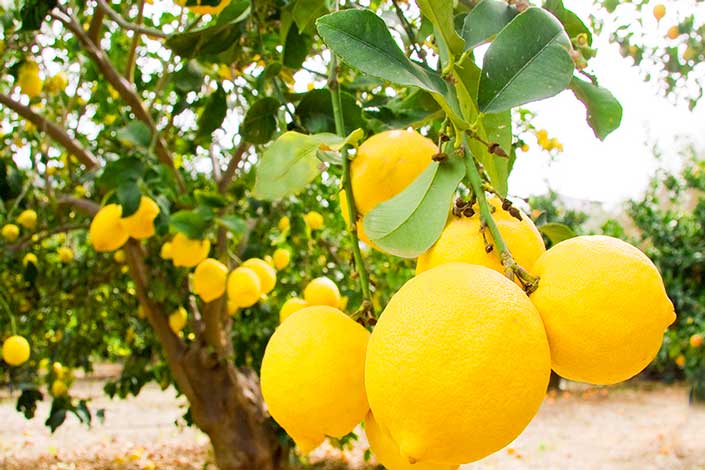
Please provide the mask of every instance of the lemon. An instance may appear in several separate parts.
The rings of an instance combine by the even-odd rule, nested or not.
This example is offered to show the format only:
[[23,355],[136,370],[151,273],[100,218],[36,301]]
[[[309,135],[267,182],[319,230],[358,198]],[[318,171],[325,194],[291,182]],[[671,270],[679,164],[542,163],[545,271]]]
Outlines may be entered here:
[[227,305],[227,312],[230,316],[234,316],[238,311],[239,307],[237,303],[229,299],[228,298]]
[[287,432],[295,441],[303,453],[307,453],[322,443],[326,436],[341,437],[349,433],[365,416],[369,408],[364,387],[364,360],[369,334],[363,327],[335,308],[324,306],[315,306],[299,310],[278,327],[268,342],[263,358],[261,372],[261,389],[270,414]]
[[172,331],[177,334],[185,328],[187,321],[188,316],[187,312],[184,307],[180,306],[177,310],[170,314],[168,319],[169,325]]
[[99,210],[92,220],[89,231],[90,242],[96,251],[113,251],[118,249],[126,243],[129,238],[129,234],[123,224],[121,216],[122,212],[121,206],[117,204],[108,204]]
[[281,248],[274,251],[272,258],[274,266],[279,272],[284,269],[290,264],[291,254],[289,250]]
[[689,339],[689,343],[691,347],[695,348],[699,348],[703,343],[703,335],[699,334],[693,334]]
[[58,377],[63,377],[64,371],[65,370],[63,366],[60,362],[56,361],[52,363],[52,370],[54,374]]
[[456,465],[449,465],[426,463],[421,463],[411,464],[400,454],[399,449],[386,430],[382,429],[380,425],[376,422],[372,413],[368,412],[365,421],[365,432],[371,449],[380,464],[390,470],[455,470],[459,467]]
[[126,255],[124,251],[125,250],[119,250],[115,252],[113,256],[113,260],[118,264],[124,264],[126,261]]
[[32,60],[27,60],[18,68],[17,82],[22,93],[26,95],[31,99],[40,95],[43,87],[43,83],[39,75],[39,67],[37,63]]
[[173,238],[171,242],[171,254],[174,266],[189,267],[195,266],[207,257],[210,250],[210,242],[207,240],[194,240],[190,239],[185,235],[181,233],[177,233]]
[[531,300],[542,316],[551,349],[552,366],[556,373],[568,379],[597,384],[610,384],[626,380],[643,370],[652,360],[660,348],[664,331],[675,319],[674,308],[666,293],[661,276],[650,259],[635,247],[619,239],[605,236],[580,236],[563,241],[544,253],[537,261],[531,272],[540,278],[538,289],[531,294]]
[[[200,6],[200,5],[204,3],[202,0],[195,0],[199,6],[192,6],[187,6],[188,9],[195,14],[199,15],[203,15],[207,14],[216,15],[218,14],[229,5],[231,0],[223,0],[216,6],[212,6],[208,5]],[[182,6],[186,6],[188,0],[176,0],[176,3]]]
[[290,298],[285,301],[280,310],[280,322],[282,322],[289,317],[294,313],[300,310],[309,306],[309,305],[305,300],[298,298]]
[[686,363],[686,359],[684,355],[682,354],[681,354],[676,357],[674,362],[675,362],[676,365],[682,368],[684,367]]
[[19,366],[28,360],[30,355],[30,346],[27,340],[21,336],[16,335],[8,338],[4,341],[2,349],[3,358],[6,363],[12,366]]
[[22,263],[25,268],[28,264],[32,264],[36,266],[38,265],[38,259],[36,255],[32,253],[27,253],[23,258]]
[[[358,220],[356,224],[357,232],[358,239],[362,241],[369,246],[379,251],[383,251],[377,245],[372,242],[366,234],[364,229],[363,216],[358,212]],[[341,211],[342,216],[346,224],[346,228],[350,226],[350,220],[348,211],[347,198],[345,191],[340,190],[339,195],[339,203]]]
[[322,215],[318,212],[314,211],[311,211],[304,215],[304,220],[307,226],[312,230],[320,230],[323,226],[324,220]]
[[14,224],[7,224],[2,227],[1,234],[6,241],[11,243],[17,240],[19,236],[20,231],[18,226]]
[[161,246],[160,253],[160,257],[165,260],[171,260],[172,258],[172,246],[171,242],[166,242]]
[[60,247],[57,251],[59,258],[60,262],[66,264],[71,262],[74,258],[74,253],[72,249],[68,247]]
[[680,35],[680,31],[679,26],[675,25],[671,27],[670,27],[667,32],[667,37],[672,40],[673,40],[677,39]]
[[44,86],[48,93],[53,94],[57,94],[64,91],[68,84],[68,78],[64,72],[62,71],[46,79]]
[[502,448],[518,436],[536,413],[544,397],[550,374],[550,358],[548,344],[540,316],[521,288],[496,271],[480,266],[463,263],[447,263],[422,273],[409,281],[394,295],[384,310],[370,339],[366,360],[365,381],[370,406],[377,422],[387,430],[404,458],[410,462],[435,463],[456,465],[480,459]]
[[137,239],[147,239],[155,234],[154,221],[160,211],[158,206],[155,201],[148,197],[142,195],[137,211],[128,217],[123,218],[122,222],[131,237]]
[[256,273],[260,280],[262,294],[266,294],[272,291],[276,284],[276,270],[264,260],[257,258],[251,258],[242,263],[242,266],[251,269]]
[[35,228],[37,221],[37,214],[33,209],[29,209],[22,212],[17,218],[17,222],[24,227],[31,230]]
[[[431,268],[447,262],[463,262],[485,266],[500,272],[505,272],[496,248],[489,253],[486,252],[484,239],[481,230],[481,224],[478,210],[472,217],[451,217],[437,242],[425,253],[420,256],[417,261],[416,274],[420,273]],[[527,215],[521,213],[522,221],[517,220],[501,208],[501,202],[498,198],[494,198],[489,201],[491,206],[496,207],[492,217],[515,260],[524,268],[529,269],[545,250],[544,242],[540,233]],[[491,235],[486,228],[485,233],[488,243],[494,243]]]
[[66,384],[61,380],[56,380],[52,383],[51,388],[51,394],[55,397],[59,397],[64,396],[68,392],[68,388]]
[[227,281],[227,292],[229,301],[240,307],[249,307],[253,305],[258,301],[262,294],[262,287],[260,279],[256,271],[248,267],[241,266],[233,270],[229,275]]
[[666,14],[666,9],[665,5],[661,4],[657,4],[653,9],[653,14],[657,21],[660,21]]
[[284,216],[282,217],[281,217],[278,223],[278,227],[281,232],[286,231],[290,229],[290,220],[288,216]]
[[198,264],[194,272],[193,279],[194,289],[204,302],[210,302],[220,297],[225,293],[226,287],[226,281],[228,273],[228,269],[224,264],[213,258],[208,258]]
[[304,291],[304,300],[311,305],[325,305],[333,307],[338,307],[340,302],[340,293],[338,287],[333,281],[326,277],[319,277],[309,282]]

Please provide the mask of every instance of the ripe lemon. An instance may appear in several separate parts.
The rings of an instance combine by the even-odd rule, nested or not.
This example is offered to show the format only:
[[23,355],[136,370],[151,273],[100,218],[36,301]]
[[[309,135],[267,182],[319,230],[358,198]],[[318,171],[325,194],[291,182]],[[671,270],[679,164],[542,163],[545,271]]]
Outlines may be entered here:
[[173,238],[171,242],[171,254],[174,266],[181,267],[191,267],[195,266],[207,257],[210,250],[210,242],[207,240],[194,240],[190,239],[185,235],[181,233],[177,233]]
[[232,300],[228,299],[227,304],[227,312],[230,316],[234,316],[237,312],[239,308],[238,304]]
[[311,211],[304,215],[304,220],[308,227],[312,230],[318,230],[322,228],[324,221],[323,216],[319,213],[315,211]]
[[251,269],[256,273],[260,280],[261,286],[261,294],[266,294],[272,291],[276,284],[276,270],[264,260],[257,258],[251,258],[242,263],[242,266]]
[[12,366],[19,366],[28,360],[30,355],[30,346],[27,340],[21,336],[16,335],[8,338],[4,341],[2,349],[3,358],[6,363]]
[[57,251],[59,258],[60,262],[66,264],[71,262],[74,258],[74,253],[72,249],[68,247],[60,247]]
[[11,243],[17,240],[19,236],[20,231],[18,226],[14,224],[7,224],[2,227],[1,234],[6,241]]
[[121,206],[117,204],[108,204],[99,210],[92,220],[89,231],[89,235],[91,243],[95,250],[101,252],[117,250],[126,243],[129,238],[129,234],[123,224],[121,216],[122,212]]
[[155,201],[148,197],[142,195],[137,211],[128,217],[123,218],[123,223],[130,237],[137,239],[147,239],[155,234],[154,221],[160,211],[158,206]]
[[185,328],[187,321],[188,316],[187,312],[184,307],[180,306],[177,310],[170,314],[168,319],[169,325],[173,332],[177,334]]
[[553,369],[561,376],[573,380],[597,384],[610,384],[626,380],[643,370],[653,359],[660,348],[664,331],[675,319],[674,308],[666,293],[660,274],[649,258],[632,245],[615,238],[604,236],[580,236],[563,241],[544,253],[533,266],[532,273],[540,277],[538,289],[531,294],[531,300],[541,314],[549,340]]
[[680,35],[680,31],[679,26],[675,25],[671,27],[670,27],[667,32],[667,37],[672,40],[673,40],[677,39]]
[[37,221],[37,213],[33,210],[29,209],[22,212],[17,218],[17,222],[25,228],[30,229],[30,230],[35,228]]
[[25,268],[30,263],[36,266],[38,265],[38,259],[36,255],[32,253],[27,253],[23,258],[22,263]]
[[170,242],[166,242],[161,246],[160,253],[160,257],[165,260],[169,260],[172,259],[172,243]]
[[231,0],[223,0],[216,6],[211,6],[207,4],[200,6],[200,5],[204,3],[202,0],[196,0],[199,6],[190,6],[186,6],[187,0],[176,0],[176,3],[187,8],[195,14],[200,15],[210,14],[211,15],[217,15],[230,4]]
[[[431,268],[447,262],[463,262],[485,266],[503,273],[504,269],[496,248],[487,254],[481,228],[479,210],[471,217],[451,217],[437,242],[425,253],[420,256],[417,261],[416,274],[420,273]],[[501,202],[498,198],[494,198],[489,201],[495,210],[492,216],[502,236],[515,260],[524,268],[529,269],[545,250],[544,242],[540,233],[528,216],[522,213],[522,221],[517,220],[501,208]],[[494,240],[488,230],[484,230],[489,244]]]
[[280,322],[282,322],[289,317],[294,313],[300,310],[309,306],[309,305],[305,300],[298,298],[290,298],[285,301],[280,310]]
[[666,9],[665,5],[661,4],[657,4],[653,9],[653,14],[655,18],[659,21],[666,15]]
[[[362,241],[369,246],[379,251],[383,251],[377,245],[372,242],[366,234],[364,229],[363,216],[358,212],[358,220],[356,224],[358,239]],[[347,201],[347,197],[344,191],[340,191],[338,197],[339,195],[339,203],[341,211],[342,216],[347,226],[351,225],[348,211]]]
[[521,288],[496,271],[481,266],[462,263],[447,263],[422,273],[409,281],[394,295],[383,312],[370,339],[366,360],[365,381],[368,398],[376,420],[387,430],[403,456],[410,462],[456,465],[480,459],[502,448],[519,435],[536,413],[544,397],[550,374],[550,359],[548,343],[540,316]]
[[278,223],[278,227],[281,232],[289,230],[290,226],[290,220],[288,216],[285,216],[281,217]]
[[64,91],[68,84],[68,78],[63,71],[52,76],[47,78],[44,85],[48,93],[53,94],[57,94]]
[[371,449],[377,459],[378,463],[391,470],[455,470],[459,467],[456,465],[449,465],[426,463],[418,463],[412,464],[400,454],[398,446],[389,435],[376,421],[372,413],[368,412],[365,421],[365,432]]
[[220,297],[225,293],[226,287],[226,281],[228,273],[228,269],[224,264],[213,258],[208,258],[199,263],[194,272],[193,279],[194,290],[201,298],[205,302],[210,302]]
[[686,359],[684,355],[682,354],[681,354],[676,357],[674,362],[675,362],[676,365],[682,368],[684,367],[686,363]]
[[304,290],[304,300],[311,305],[325,305],[338,308],[340,302],[340,293],[338,287],[333,281],[326,277],[319,277],[309,282]]
[[281,248],[274,251],[272,258],[274,266],[279,272],[284,269],[290,264],[291,254],[289,250]]
[[66,383],[61,380],[54,380],[51,386],[51,394],[55,397],[59,397],[64,395],[68,392],[68,388],[66,384]]
[[700,334],[693,334],[689,339],[689,344],[694,348],[699,348],[703,343],[703,336]]
[[365,416],[369,408],[364,387],[364,363],[369,334],[363,327],[335,308],[324,306],[313,306],[296,312],[278,327],[268,342],[263,358],[261,372],[261,384],[262,392],[270,414],[296,442],[303,453],[307,453],[324,441],[325,436],[341,437],[350,432]]
[[260,278],[254,270],[248,267],[240,266],[232,271],[228,277],[227,282],[227,289],[228,299],[239,307],[249,307],[253,305],[258,301],[262,294],[262,287]]
[[119,250],[114,253],[113,258],[116,263],[120,264],[124,264],[126,261],[126,255],[124,251],[125,250]]
[[26,95],[31,99],[40,95],[43,87],[43,83],[39,75],[39,67],[37,63],[32,60],[27,60],[18,68],[17,82],[22,93]]

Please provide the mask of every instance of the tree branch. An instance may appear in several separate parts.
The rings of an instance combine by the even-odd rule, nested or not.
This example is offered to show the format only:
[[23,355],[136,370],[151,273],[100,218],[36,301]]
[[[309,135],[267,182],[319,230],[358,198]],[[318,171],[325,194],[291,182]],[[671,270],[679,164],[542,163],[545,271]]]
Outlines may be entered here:
[[97,0],[98,10],[105,13],[122,28],[133,31],[137,34],[144,34],[151,37],[166,38],[169,36],[162,31],[155,29],[146,27],[138,23],[132,23],[128,21],[112,9],[110,5],[104,0]]
[[99,167],[98,159],[89,151],[67,133],[64,129],[35,112],[29,107],[22,104],[3,94],[0,94],[0,103],[6,106],[14,111],[22,117],[36,126],[40,130],[44,131],[54,140],[65,148],[69,153],[73,155],[90,170]]
[[63,233],[75,230],[85,229],[89,226],[84,223],[82,224],[65,224],[46,231],[40,234],[29,235],[20,240],[16,243],[7,247],[7,250],[15,252],[18,251],[23,250],[28,246],[35,244],[58,233]]
[[221,193],[226,191],[233,179],[236,171],[246,151],[250,148],[250,144],[243,140],[236,149],[229,163],[218,184],[218,188]]
[[103,24],[105,14],[104,9],[96,8],[92,17],[88,32],[88,35],[92,42],[97,43],[99,39]]
[[75,208],[81,212],[89,216],[93,216],[99,211],[100,207],[98,204],[91,200],[65,195],[57,198],[57,204],[62,205],[66,205],[71,206]]
[[[134,71],[136,63],[137,50],[140,40],[141,33],[137,31],[133,31],[133,37],[125,71],[125,77],[130,83],[134,83]],[[144,10],[145,0],[140,0],[138,7],[138,14],[136,24],[141,26],[144,16]]]

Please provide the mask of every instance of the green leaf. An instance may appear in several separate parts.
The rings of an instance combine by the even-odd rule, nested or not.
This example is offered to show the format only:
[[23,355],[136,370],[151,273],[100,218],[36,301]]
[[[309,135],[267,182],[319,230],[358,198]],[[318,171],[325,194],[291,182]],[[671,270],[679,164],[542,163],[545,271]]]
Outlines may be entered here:
[[597,137],[601,140],[605,140],[606,137],[620,126],[622,117],[622,106],[609,90],[595,85],[589,82],[574,77],[570,84],[570,88],[578,99],[585,104],[587,111],[587,121]]
[[56,429],[62,425],[65,420],[67,411],[66,408],[58,408],[55,404],[59,400],[55,398],[53,402],[49,417],[44,424],[49,427],[52,434]]
[[577,236],[573,229],[564,224],[556,223],[548,223],[539,227],[540,232],[546,236],[554,245],[563,241]]
[[229,23],[236,23],[244,20],[249,16],[251,9],[251,0],[237,0],[231,2],[218,16],[216,23],[218,25]]
[[296,0],[293,9],[293,18],[300,32],[304,31],[312,22],[321,16],[326,14],[328,11],[325,0]]
[[240,131],[243,139],[254,144],[263,144],[269,142],[277,128],[276,114],[280,105],[278,101],[271,97],[264,97],[255,102],[249,109],[241,126]]
[[[508,155],[512,152],[512,126],[511,111],[508,110],[501,113],[493,114],[487,114],[483,116],[483,127],[486,133],[487,142],[499,144],[500,148]],[[485,167],[488,172],[494,188],[503,196],[507,196],[508,186],[508,179],[510,172],[511,160],[507,157],[501,157],[493,154],[489,154],[493,164]]]
[[209,57],[213,57],[228,50],[239,41],[243,29],[240,20],[221,24],[197,30],[172,34],[164,43],[178,55],[184,58]]
[[322,171],[322,163],[317,159],[316,155],[322,144],[330,147],[342,143],[342,138],[332,134],[324,134],[306,135],[290,131],[283,134],[265,150],[257,166],[254,190],[255,197],[267,200],[275,200],[300,192]]
[[466,15],[463,25],[462,34],[465,41],[465,49],[472,49],[489,40],[505,27],[518,13],[516,9],[503,1],[493,0],[483,0]]
[[[320,133],[324,132],[335,133],[335,126],[332,107],[331,95],[329,89],[314,89],[305,94],[297,106],[295,111],[295,115],[302,127],[311,133]],[[362,115],[362,110],[356,103],[355,97],[345,92],[341,92],[341,100],[345,130],[348,134],[356,129],[367,127]]]
[[110,189],[115,189],[121,184],[126,181],[137,181],[142,178],[145,172],[145,168],[143,162],[139,159],[135,157],[125,157],[107,163],[98,181],[98,185],[103,188]]
[[313,44],[313,38],[309,33],[301,32],[296,28],[290,28],[288,32],[284,46],[282,58],[282,62],[284,66],[295,69],[299,69],[305,60]]
[[564,26],[566,31],[570,38],[573,38],[581,34],[585,34],[587,39],[588,46],[592,45],[592,33],[580,18],[573,12],[565,8],[562,0],[546,0],[543,7],[554,14]]
[[244,219],[238,216],[234,215],[229,215],[219,218],[215,219],[216,223],[224,227],[234,234],[243,234],[247,229],[247,224]]
[[227,97],[225,92],[219,84],[216,91],[209,96],[205,106],[198,120],[198,127],[197,138],[209,138],[213,132],[221,127],[227,114]]
[[176,231],[184,234],[191,239],[201,239],[209,227],[213,218],[212,212],[208,209],[200,206],[197,210],[185,210],[179,211],[171,215],[170,220],[171,227]]
[[453,5],[455,3],[447,0],[416,0],[422,13],[434,26],[434,34],[439,45],[442,62],[445,65],[453,61],[454,58],[462,53],[464,49],[464,41],[457,33],[454,26]]
[[529,8],[514,19],[498,34],[486,53],[479,85],[478,100],[480,111],[487,113],[501,112],[523,104],[553,96],[566,88],[570,82],[575,67],[569,52],[571,45],[563,27],[553,15],[539,8]]
[[136,146],[144,148],[148,148],[151,142],[151,130],[146,124],[140,121],[131,121],[126,127],[122,128],[117,131],[117,137],[121,144],[128,146]]
[[26,0],[20,12],[20,16],[22,21],[21,31],[35,31],[40,29],[44,20],[51,10],[57,6],[58,2],[57,0]]
[[201,206],[203,206],[216,209],[225,208],[228,202],[226,198],[222,195],[220,193],[200,190],[195,190],[194,195],[197,203]]
[[432,162],[422,174],[404,190],[393,198],[381,203],[366,215],[363,220],[365,232],[373,242],[389,253],[400,257],[413,258],[424,252],[436,242],[444,227],[448,216],[453,194],[464,175],[464,165],[461,158],[452,157],[442,164]]
[[141,192],[139,186],[135,180],[129,179],[123,181],[117,188],[116,194],[118,202],[122,207],[122,217],[127,217],[135,213],[139,207],[141,196]]
[[181,69],[171,74],[171,80],[177,90],[183,93],[187,93],[191,91],[196,91],[200,90],[204,80],[205,75],[203,69],[196,60],[189,60]]

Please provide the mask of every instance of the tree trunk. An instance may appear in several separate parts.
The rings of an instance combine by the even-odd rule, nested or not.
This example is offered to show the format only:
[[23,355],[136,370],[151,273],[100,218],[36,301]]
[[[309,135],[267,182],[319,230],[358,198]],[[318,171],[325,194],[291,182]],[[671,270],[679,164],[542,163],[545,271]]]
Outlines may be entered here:
[[266,414],[257,376],[253,370],[239,370],[227,361],[218,361],[216,355],[194,344],[187,351],[182,360],[182,365],[190,386],[188,397],[190,404],[194,423],[210,437],[218,467],[222,470],[280,470],[285,467],[287,459],[283,448],[279,443],[272,423]]

